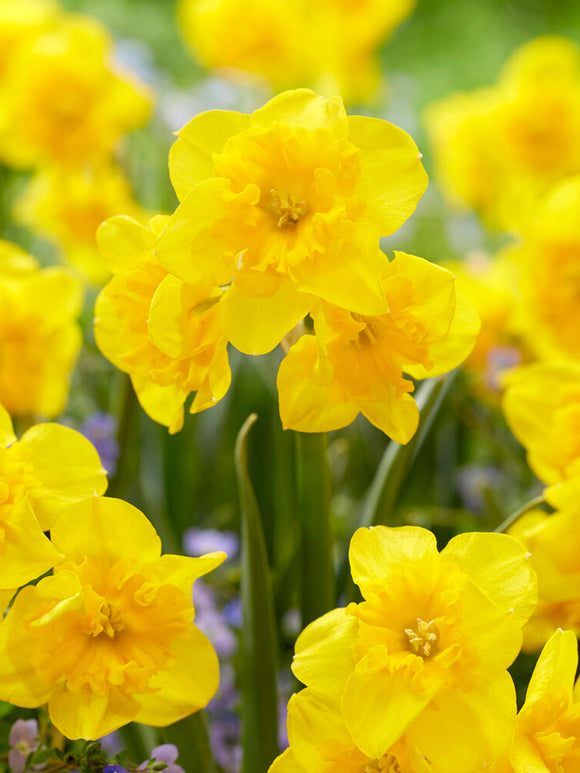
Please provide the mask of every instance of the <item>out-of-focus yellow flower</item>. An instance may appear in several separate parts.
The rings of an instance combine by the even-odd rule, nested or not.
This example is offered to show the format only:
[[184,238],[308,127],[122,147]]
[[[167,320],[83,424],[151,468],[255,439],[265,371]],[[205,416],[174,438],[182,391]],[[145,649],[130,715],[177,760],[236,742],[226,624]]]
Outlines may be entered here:
[[224,111],[211,111],[198,115],[183,128],[170,154],[170,173],[181,203],[158,240],[156,251],[163,266],[188,284],[229,287],[220,304],[220,321],[230,343],[247,354],[262,354],[271,350],[313,308],[319,298],[364,315],[377,315],[388,311],[380,279],[389,262],[379,247],[379,236],[392,233],[411,215],[428,182],[415,144],[406,133],[385,121],[359,116],[346,116],[341,98],[325,99],[305,89],[282,93],[251,115]]
[[49,30],[54,27],[60,18],[60,10],[58,4],[52,0],[3,0],[0,4],[0,87],[6,70],[20,47],[27,44],[40,34]]
[[[505,674],[489,691],[490,705],[489,715],[485,724],[465,706],[463,713],[453,717],[454,729],[441,727],[444,734],[454,732],[456,737],[469,736],[472,749],[479,745],[480,753],[461,757],[455,754],[455,742],[451,743],[443,758],[428,758],[409,744],[405,735],[377,757],[368,757],[355,746],[342,717],[340,703],[335,697],[324,695],[307,688],[292,696],[288,705],[288,734],[290,746],[271,766],[269,773],[379,773],[447,773],[451,770],[463,773],[481,773],[483,760],[485,770],[491,773],[512,773],[508,761],[509,747],[516,717],[515,689],[509,676]],[[481,744],[485,744],[485,752],[481,754]],[[436,734],[439,730],[438,723],[433,729]]]
[[189,286],[167,272],[160,264],[154,253],[155,237],[165,226],[167,218],[161,217],[152,219],[150,230],[129,217],[119,216],[106,221],[99,230],[98,239],[103,259],[115,275],[99,295],[95,308],[95,338],[103,354],[119,369],[130,374],[135,391],[144,410],[156,421],[168,427],[171,433],[179,431],[183,424],[184,401],[191,392],[197,392],[189,411],[194,413],[214,405],[226,394],[231,382],[226,339],[220,327],[219,307],[224,292],[217,286],[205,285]]
[[66,737],[95,739],[133,720],[158,726],[170,724],[204,707],[218,689],[218,661],[210,641],[195,627],[191,593],[193,581],[224,561],[224,553],[211,553],[196,559],[171,555],[161,556],[161,543],[152,525],[141,512],[119,499],[95,498],[66,507],[50,533],[55,549],[64,556],[52,575],[20,590],[0,630],[0,698],[22,707],[37,707],[47,702],[51,721]]
[[457,292],[464,296],[473,306],[481,321],[481,331],[477,337],[473,351],[465,363],[472,378],[474,390],[484,399],[494,399],[503,388],[502,373],[507,369],[521,364],[531,358],[528,343],[520,332],[519,318],[520,290],[520,272],[508,253],[501,253],[493,259],[479,254],[470,255],[463,261],[446,262],[445,266],[455,275]]
[[529,651],[538,651],[558,627],[571,630],[580,635],[580,564],[578,558],[580,554],[580,477],[549,487],[544,494],[546,499],[557,511],[550,515],[540,510],[533,510],[523,515],[510,529],[510,534],[520,539],[530,553],[532,565],[537,574],[538,581],[539,601],[532,617],[524,629],[524,648]]
[[553,634],[540,655],[529,684],[524,705],[519,713],[511,756],[514,773],[549,773],[553,772],[572,773],[580,768],[580,706],[574,690],[574,681],[578,660],[576,636],[570,631],[558,630]]
[[579,361],[580,355],[580,176],[575,176],[555,187],[541,202],[521,229],[524,240],[524,245],[514,251],[513,259],[519,263],[521,275],[521,293],[523,300],[521,327],[537,357],[543,359],[568,359]]
[[503,399],[503,410],[511,430],[526,449],[528,462],[535,474],[548,485],[580,475],[580,365],[572,363],[546,363],[532,364],[518,369],[506,378],[506,392]]
[[330,431],[351,423],[359,412],[397,442],[406,443],[415,433],[420,413],[411,395],[414,383],[403,376],[404,372],[418,379],[447,372],[462,362],[472,349],[479,327],[477,315],[464,298],[456,296],[453,275],[445,269],[414,256],[396,252],[394,260],[387,265],[382,284],[388,306],[388,313],[372,316],[355,313],[323,303],[311,310],[317,336],[304,335],[290,350],[280,367],[277,379],[283,427],[308,432]]
[[143,124],[150,114],[152,98],[146,86],[113,64],[109,34],[97,21],[86,17],[67,16],[55,31],[39,36],[28,46],[20,48],[7,69],[0,95],[0,158],[9,165],[25,167],[40,163],[74,164],[109,155],[121,135]]
[[[363,602],[329,612],[308,626],[298,638],[293,666],[295,675],[313,690],[339,699],[345,724],[357,747],[369,757],[378,758],[406,732],[409,745],[431,759],[448,760],[448,770],[462,769],[459,759],[468,770],[484,769],[484,763],[499,752],[489,727],[494,704],[503,705],[499,696],[505,688],[506,670],[521,649],[522,627],[533,611],[537,596],[535,576],[522,543],[507,535],[476,533],[458,535],[438,554],[434,534],[417,527],[386,528],[381,526],[356,531],[349,546],[352,577],[362,590]],[[469,715],[474,727],[482,727],[481,741],[473,742],[471,732],[456,732]]]
[[64,410],[68,396],[70,376],[82,344],[82,334],[76,320],[81,310],[83,295],[82,283],[63,270],[55,268],[39,269],[30,257],[28,261],[19,253],[14,254],[9,245],[4,247],[5,261],[0,247],[0,401],[11,415],[43,415],[49,417],[57,416]]
[[204,67],[221,69],[233,76],[250,75],[264,78],[276,90],[299,86],[310,86],[327,95],[340,94],[348,101],[369,98],[379,82],[380,72],[374,51],[414,8],[415,0],[357,0],[320,0],[315,4],[302,0],[256,0],[250,4],[237,0],[179,0],[178,17],[183,34],[193,54]]
[[96,231],[103,221],[121,212],[142,221],[145,215],[133,196],[129,182],[120,168],[109,162],[95,166],[85,165],[69,171],[65,175],[57,168],[44,169],[31,180],[25,192],[14,208],[15,219],[57,245],[60,249],[63,261],[78,271],[82,277],[95,284],[102,285],[112,275],[97,250]]
[[97,451],[83,435],[67,427],[56,424],[44,424],[33,426],[17,441],[13,431],[12,423],[6,410],[0,406],[0,589],[5,590],[17,587],[36,578],[54,566],[61,556],[43,533],[51,529],[62,507],[68,503],[104,493],[107,487],[106,472],[102,467]]
[[580,129],[580,53],[572,41],[562,37],[546,36],[532,41],[517,50],[507,63],[496,86],[465,94],[455,94],[431,106],[426,115],[426,123],[431,136],[441,183],[452,201],[460,201],[475,209],[492,225],[504,227],[518,226],[528,210],[547,189],[563,178],[580,172],[580,149],[577,139]]

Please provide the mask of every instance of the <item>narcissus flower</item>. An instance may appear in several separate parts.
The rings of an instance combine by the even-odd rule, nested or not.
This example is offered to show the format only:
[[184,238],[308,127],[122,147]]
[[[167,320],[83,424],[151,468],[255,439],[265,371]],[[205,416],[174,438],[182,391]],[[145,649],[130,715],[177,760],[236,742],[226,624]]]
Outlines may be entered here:
[[85,164],[81,167],[69,170],[64,176],[58,168],[44,169],[33,178],[14,208],[15,220],[56,244],[62,261],[76,269],[82,277],[95,284],[102,285],[110,276],[110,272],[98,252],[96,238],[97,229],[103,221],[121,212],[138,219],[144,219],[144,214],[135,200],[128,180],[120,168],[109,162],[95,165]]
[[64,410],[68,396],[70,376],[82,344],[82,334],[76,320],[80,314],[83,296],[82,283],[64,270],[56,268],[39,269],[32,258],[4,243],[4,247],[0,247],[0,401],[11,415],[43,415],[49,417],[57,416]]
[[533,363],[518,369],[505,380],[507,388],[503,401],[503,410],[511,430],[526,449],[528,463],[536,475],[548,485],[580,475],[580,364],[552,363]]
[[464,298],[456,295],[453,274],[418,257],[396,252],[394,260],[387,265],[382,277],[382,286],[389,310],[379,315],[362,315],[323,302],[311,310],[317,336],[305,335],[293,346],[281,364],[277,381],[280,400],[280,413],[284,427],[307,432],[330,431],[351,423],[359,412],[397,442],[406,443],[415,433],[420,413],[411,395],[414,385],[403,374],[424,378],[447,372],[462,362],[472,349],[479,327],[478,317]]
[[[506,677],[505,671],[521,649],[522,627],[533,611],[537,595],[535,577],[523,546],[511,536],[485,533],[462,534],[452,539],[440,554],[433,534],[418,527],[385,528],[380,526],[356,531],[349,546],[352,577],[361,589],[364,601],[328,613],[308,626],[297,640],[293,671],[310,689],[339,699],[344,722],[356,746],[369,757],[378,758],[406,732],[408,743],[429,758],[441,759],[445,754],[471,762],[468,770],[480,768],[490,753],[489,741],[473,743],[470,733],[456,733],[456,727],[468,714],[474,726],[486,727]],[[448,769],[461,769],[461,765],[450,764]]]
[[533,510],[521,516],[510,529],[510,534],[520,539],[531,555],[531,563],[537,574],[539,595],[538,604],[531,619],[524,628],[524,648],[529,651],[538,651],[558,627],[572,630],[576,635],[580,635],[580,476],[546,489],[544,498],[557,510],[552,515],[540,510]]
[[[71,502],[104,493],[107,487],[106,472],[102,467],[98,454],[90,442],[79,433],[67,427],[56,424],[43,424],[34,426],[27,430],[19,441],[15,437],[10,416],[0,404],[0,587],[2,591],[15,588],[34,579],[51,568],[61,557],[44,533],[52,528],[62,506]],[[0,607],[6,601],[0,597]]]
[[184,127],[170,153],[170,174],[181,203],[158,240],[156,252],[163,267],[190,285],[230,287],[220,302],[219,317],[226,337],[235,347],[248,354],[268,353],[313,308],[319,298],[363,315],[385,314],[388,309],[379,277],[388,269],[388,260],[379,247],[379,237],[393,232],[411,215],[428,182],[415,144],[406,133],[385,121],[359,116],[346,117],[341,98],[325,99],[303,89],[280,94],[251,115],[217,110],[199,114]]
[[209,284],[187,285],[164,269],[154,253],[155,237],[166,224],[167,218],[153,218],[150,230],[129,217],[119,216],[106,221],[99,230],[98,239],[102,257],[108,267],[115,275],[99,295],[95,308],[95,338],[103,354],[119,369],[130,374],[135,391],[144,410],[156,421],[168,427],[172,433],[180,430],[183,424],[183,405],[190,392],[197,392],[189,411],[194,413],[214,405],[227,393],[231,380],[226,339],[220,326],[219,309],[224,294],[218,286]]
[[574,773],[580,766],[580,706],[574,686],[574,682],[578,660],[578,644],[573,632],[560,630],[553,634],[540,655],[529,684],[524,705],[519,713],[511,756],[514,773]]
[[228,76],[241,78],[244,74],[263,79],[277,90],[306,84],[326,94],[340,94],[349,101],[369,98],[379,82],[380,71],[374,56],[375,49],[413,9],[415,0],[361,0],[355,3],[342,0],[320,0],[315,4],[302,0],[255,0],[250,4],[237,0],[179,0],[178,17],[183,34],[193,54],[204,67],[218,68]]
[[0,97],[0,157],[9,165],[25,167],[40,163],[77,164],[86,160],[110,155],[115,144],[123,134],[143,124],[151,113],[151,93],[144,85],[114,65],[111,52],[112,42],[106,29],[90,17],[66,16],[54,31],[38,36],[28,46],[19,48],[6,70]]
[[158,726],[170,724],[205,706],[218,688],[218,662],[212,645],[193,623],[194,613],[191,593],[193,581],[224,561],[224,554],[216,553],[197,558],[161,555],[161,543],[152,525],[141,512],[119,499],[93,498],[65,508],[50,534],[55,548],[64,556],[52,575],[20,590],[0,630],[0,699],[25,707],[36,707],[46,703],[52,722],[67,738],[98,738],[133,720]]
[[465,94],[453,95],[432,106],[427,113],[427,125],[431,134],[442,183],[452,199],[461,199],[495,226],[518,226],[527,209],[556,182],[580,171],[580,151],[576,139],[580,130],[580,52],[572,41],[562,37],[546,36],[529,42],[516,51],[507,63],[496,86]]
[[[369,757],[356,747],[343,720],[339,701],[334,697],[319,693],[307,688],[292,696],[288,705],[288,734],[290,746],[271,766],[270,773],[317,773],[321,771],[328,773],[421,773],[448,773],[452,770],[462,773],[479,773],[483,769],[492,773],[508,773],[508,753],[516,717],[515,688],[509,676],[506,672],[488,691],[489,703],[487,717],[476,716],[466,703],[463,712],[452,718],[453,727],[446,727],[444,716],[433,728],[433,733],[441,733],[440,744],[430,744],[429,758],[411,744],[405,735],[376,757]],[[456,739],[464,734],[470,738],[470,752],[465,754],[464,744],[457,744]]]
[[55,0],[3,0],[0,6],[0,87],[5,72],[20,47],[24,46],[29,43],[40,34],[47,31],[56,25],[61,16],[60,8]]

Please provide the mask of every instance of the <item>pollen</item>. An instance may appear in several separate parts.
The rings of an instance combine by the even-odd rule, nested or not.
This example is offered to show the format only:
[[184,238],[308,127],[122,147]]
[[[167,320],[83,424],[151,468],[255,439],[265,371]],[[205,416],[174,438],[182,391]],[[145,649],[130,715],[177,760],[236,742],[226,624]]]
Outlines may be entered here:
[[304,201],[293,202],[290,197],[287,190],[283,189],[280,193],[275,189],[270,189],[271,201],[271,208],[278,217],[276,225],[280,228],[289,225],[295,225],[298,221],[306,212],[306,205]]
[[364,773],[401,773],[401,768],[397,759],[394,755],[387,753],[379,758],[374,762],[365,766]]
[[416,654],[426,658],[431,655],[438,638],[438,632],[434,621],[426,622],[420,618],[417,618],[417,624],[416,629],[410,628],[405,628],[405,634],[407,635],[412,651]]

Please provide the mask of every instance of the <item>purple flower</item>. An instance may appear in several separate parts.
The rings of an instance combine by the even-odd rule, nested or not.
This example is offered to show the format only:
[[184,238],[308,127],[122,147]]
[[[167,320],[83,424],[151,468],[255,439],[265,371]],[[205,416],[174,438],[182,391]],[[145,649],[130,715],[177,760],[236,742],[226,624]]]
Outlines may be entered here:
[[97,412],[87,418],[80,428],[81,433],[90,440],[97,450],[101,459],[103,466],[107,471],[110,476],[114,475],[116,469],[119,452],[119,447],[116,438],[117,426],[117,422],[116,418],[104,412]]
[[27,720],[19,719],[12,725],[9,738],[10,747],[9,756],[9,765],[13,773],[22,773],[25,769],[25,764],[29,754],[37,749],[39,744],[38,722],[34,719]]
[[242,752],[240,744],[240,720],[236,713],[228,713],[221,717],[213,719],[210,729],[210,734],[211,746],[217,761],[222,767],[231,773],[235,773],[240,770]]
[[[150,758],[154,758],[156,762],[163,762],[167,764],[167,768],[164,769],[164,773],[185,773],[182,767],[175,763],[179,754],[177,747],[173,744],[163,744],[153,749]],[[138,770],[148,771],[148,760],[141,763]]]
[[192,556],[199,556],[216,551],[222,551],[226,553],[229,558],[235,557],[239,549],[239,536],[233,532],[227,531],[221,531],[214,529],[206,529],[190,528],[183,534],[183,547],[186,554]]
[[109,764],[103,767],[103,773],[129,773],[125,768],[118,764],[114,763],[115,764]]

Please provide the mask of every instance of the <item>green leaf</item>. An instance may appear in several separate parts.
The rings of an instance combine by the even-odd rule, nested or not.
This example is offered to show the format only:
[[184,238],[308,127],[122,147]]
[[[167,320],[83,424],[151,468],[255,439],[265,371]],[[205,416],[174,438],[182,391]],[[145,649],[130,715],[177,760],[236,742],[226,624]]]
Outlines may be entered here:
[[240,656],[240,683],[243,709],[242,718],[243,773],[254,773],[267,770],[274,757],[278,754],[277,733],[277,700],[276,677],[277,643],[270,569],[268,563],[261,520],[253,488],[248,474],[246,457],[247,439],[249,431],[258,417],[253,413],[242,426],[236,441],[235,458],[241,513],[241,591],[243,615]]

